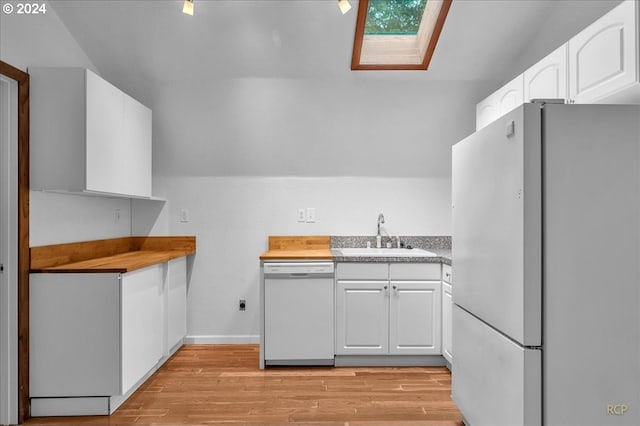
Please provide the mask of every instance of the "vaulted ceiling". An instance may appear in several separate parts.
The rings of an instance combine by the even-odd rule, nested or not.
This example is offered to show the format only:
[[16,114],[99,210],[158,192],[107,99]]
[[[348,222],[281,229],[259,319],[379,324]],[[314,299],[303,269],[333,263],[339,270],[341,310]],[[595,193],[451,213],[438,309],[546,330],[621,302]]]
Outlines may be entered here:
[[357,1],[351,0],[353,11],[343,16],[338,9],[336,0],[195,0],[195,17],[181,14],[182,0],[50,0],[52,7],[104,77],[154,108],[154,172],[163,174],[228,175],[240,174],[347,175],[370,174],[372,168],[393,176],[448,176],[450,145],[473,131],[474,104],[617,4],[621,0],[454,0],[428,71],[350,71]]
[[[53,0],[52,4],[63,21],[97,66],[105,72],[132,70],[153,81],[170,81],[192,78],[240,77],[345,78],[370,78],[470,80],[503,80],[511,77],[513,65],[526,62],[525,53],[542,54],[558,46],[620,1],[576,0],[454,0],[429,71],[424,73],[353,73],[349,70],[356,17],[356,7],[344,16],[339,13],[336,0],[195,0],[196,14],[193,18],[181,13],[182,0]],[[539,41],[543,44],[542,48],[535,44]]]

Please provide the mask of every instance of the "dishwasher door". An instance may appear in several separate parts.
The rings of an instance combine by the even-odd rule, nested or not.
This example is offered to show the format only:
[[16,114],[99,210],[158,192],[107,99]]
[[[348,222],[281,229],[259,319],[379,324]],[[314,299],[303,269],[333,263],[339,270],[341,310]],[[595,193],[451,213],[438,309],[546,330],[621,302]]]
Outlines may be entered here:
[[327,262],[264,263],[264,355],[266,365],[334,365],[334,264]]

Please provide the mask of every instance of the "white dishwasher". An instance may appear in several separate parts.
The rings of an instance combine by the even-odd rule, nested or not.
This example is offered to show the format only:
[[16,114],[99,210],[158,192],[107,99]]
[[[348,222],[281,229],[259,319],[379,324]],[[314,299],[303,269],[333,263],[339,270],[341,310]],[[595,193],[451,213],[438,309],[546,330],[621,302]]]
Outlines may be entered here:
[[334,264],[330,262],[265,262],[263,266],[264,280],[264,357],[266,365],[334,365]]

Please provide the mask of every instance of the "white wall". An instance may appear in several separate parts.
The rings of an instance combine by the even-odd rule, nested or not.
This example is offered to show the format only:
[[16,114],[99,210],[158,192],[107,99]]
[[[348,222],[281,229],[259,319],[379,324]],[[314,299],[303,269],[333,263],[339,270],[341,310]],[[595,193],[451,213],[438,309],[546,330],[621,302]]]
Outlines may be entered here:
[[[38,191],[30,191],[30,246],[36,246],[119,237],[131,235],[131,201],[127,199],[96,197],[50,193]],[[119,221],[116,216],[116,210],[120,210]]]
[[[133,202],[133,234],[197,235],[197,250],[189,287],[188,334],[194,342],[258,341],[259,255],[266,250],[268,235],[375,235],[377,214],[385,213],[387,232],[397,235],[450,235],[450,185],[451,145],[475,130],[475,103],[487,82],[461,81],[420,81],[408,75],[406,79],[380,74],[351,73],[346,79],[306,78],[233,78],[166,81],[155,86],[153,96],[154,124],[154,195],[169,199],[167,205]],[[314,224],[296,222],[297,208],[316,207],[319,220]],[[180,209],[189,209],[190,223],[179,222]],[[237,311],[238,299],[247,299],[249,308],[244,312]]]
[[[131,234],[131,204],[128,200],[73,196],[36,192],[32,191],[30,197],[30,246],[126,236]],[[45,66],[49,67],[64,66],[73,66],[84,67],[97,71],[95,66],[61,21],[52,7],[46,2],[46,14],[32,15],[24,15],[0,13],[0,54],[2,60],[18,68],[28,71],[29,67]],[[121,219],[118,224],[115,220],[115,209],[121,209]]]
[[96,68],[87,55],[80,47],[77,42],[69,32],[51,6],[47,1],[39,1],[46,4],[46,13],[34,15],[24,15],[0,13],[0,34],[1,46],[0,53],[2,60],[16,67],[26,71],[28,67],[35,66],[49,67],[66,66],[83,66],[96,71]]
[[[480,97],[483,83],[384,79],[372,79],[367,75],[352,75],[347,81],[333,82],[327,79],[270,78],[188,82],[162,82],[154,86],[150,104],[154,112],[154,194],[168,197],[168,203],[111,199],[31,192],[31,246],[137,234],[173,235],[192,234],[198,236],[198,251],[193,266],[189,292],[189,336],[208,336],[209,341],[258,340],[258,255],[265,250],[268,234],[374,234],[377,213],[385,213],[388,233],[406,235],[450,235],[450,145],[474,130],[474,101]],[[29,66],[83,66],[96,70],[94,65],[59,20],[52,7],[45,16],[35,18],[1,15],[2,59],[23,69]],[[316,224],[296,223],[296,209],[315,206],[319,218]],[[178,222],[179,210],[190,210],[190,223]],[[239,298],[248,299],[248,311],[240,313],[236,306]],[[121,209],[121,223],[115,221],[115,209]],[[346,175],[386,177],[338,177]],[[271,177],[242,177],[262,174]]]
[[408,73],[407,79],[371,79],[372,74],[353,73],[348,80],[332,80],[320,78],[247,78],[171,81],[158,84],[154,91],[154,174],[181,176],[328,176],[448,177],[451,172],[450,145],[469,135],[475,128],[475,103],[488,86],[484,82],[462,81],[415,81]]
[[[272,235],[375,235],[377,215],[382,212],[385,216],[384,232],[390,235],[451,235],[450,203],[450,178],[294,177],[156,177],[154,184],[159,195],[167,197],[170,201],[165,213],[158,216],[158,224],[167,221],[171,235],[197,235],[197,249],[188,290],[188,334],[194,342],[216,342],[257,341],[259,326],[259,255],[267,249],[267,236]],[[297,208],[315,207],[317,211],[317,223],[298,223],[296,216]],[[189,223],[180,222],[180,212],[183,208],[189,211]],[[247,299],[247,311],[241,313],[237,307],[239,299]]]

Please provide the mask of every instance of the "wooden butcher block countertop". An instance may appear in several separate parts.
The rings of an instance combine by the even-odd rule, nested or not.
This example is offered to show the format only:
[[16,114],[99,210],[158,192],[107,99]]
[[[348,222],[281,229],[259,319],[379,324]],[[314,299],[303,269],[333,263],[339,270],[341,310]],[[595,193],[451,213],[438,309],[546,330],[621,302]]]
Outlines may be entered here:
[[126,273],[195,253],[196,245],[195,236],[182,236],[178,237],[129,237],[54,245],[34,247],[30,248],[32,273]]
[[330,247],[330,236],[269,236],[269,249],[260,256],[260,260],[332,260],[333,258]]

